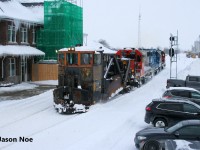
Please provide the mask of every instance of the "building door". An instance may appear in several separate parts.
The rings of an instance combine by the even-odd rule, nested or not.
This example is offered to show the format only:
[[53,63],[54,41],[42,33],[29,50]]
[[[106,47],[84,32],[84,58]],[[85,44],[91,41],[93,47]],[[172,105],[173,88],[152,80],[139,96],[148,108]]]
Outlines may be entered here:
[[26,57],[22,57],[21,62],[21,80],[22,82],[26,82],[27,80],[27,58]]

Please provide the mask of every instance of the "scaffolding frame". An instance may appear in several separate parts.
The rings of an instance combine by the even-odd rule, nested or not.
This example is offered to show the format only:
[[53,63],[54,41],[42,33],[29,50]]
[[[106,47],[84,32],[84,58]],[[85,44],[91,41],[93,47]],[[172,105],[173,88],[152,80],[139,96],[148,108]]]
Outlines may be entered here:
[[[48,58],[57,58],[57,55],[56,50],[63,48],[72,47],[78,45],[82,45],[83,43],[83,10],[81,6],[82,6],[82,0],[46,0],[44,3],[44,29],[41,29],[37,34],[37,48],[43,50]],[[79,7],[78,3],[79,1],[80,5]]]

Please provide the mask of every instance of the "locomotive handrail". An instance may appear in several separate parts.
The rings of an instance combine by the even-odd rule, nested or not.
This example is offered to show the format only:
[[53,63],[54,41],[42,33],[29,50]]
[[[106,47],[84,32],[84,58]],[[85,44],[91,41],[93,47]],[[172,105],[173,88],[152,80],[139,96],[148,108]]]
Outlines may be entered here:
[[109,63],[108,67],[105,73],[104,78],[106,79],[108,72],[113,60],[113,59],[112,57]]
[[122,76],[123,71],[121,71],[118,61],[117,60],[115,56],[115,60],[117,67],[117,68],[119,72],[121,79],[123,79],[123,74]]
[[124,83],[124,87],[126,87],[127,82],[128,74],[130,70],[130,61],[129,59],[128,64],[125,76]]

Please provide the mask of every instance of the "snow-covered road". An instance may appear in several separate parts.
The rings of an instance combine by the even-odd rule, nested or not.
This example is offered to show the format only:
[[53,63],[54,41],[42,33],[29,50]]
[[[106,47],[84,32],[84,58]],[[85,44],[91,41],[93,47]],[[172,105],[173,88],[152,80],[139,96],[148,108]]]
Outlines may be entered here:
[[[162,97],[161,96],[165,89],[167,77],[168,79],[170,73],[169,64],[169,59],[167,56],[167,65],[165,69],[156,76],[151,79],[151,81],[139,88],[127,94],[118,97],[113,100],[103,104],[96,104],[90,108],[89,112],[83,114],[67,115],[61,115],[56,112],[53,107],[53,95],[51,90],[39,95],[22,100],[0,102],[0,137],[5,138],[16,138],[23,137],[32,138],[33,142],[0,142],[0,150],[4,149],[9,150],[45,150],[43,149],[54,150],[56,149],[65,150],[135,150],[134,141],[135,132],[145,127],[150,126],[144,122],[145,106],[154,98]],[[187,74],[200,75],[200,59],[185,58],[185,54],[180,54],[178,57],[178,78],[185,78]],[[174,67],[173,71],[175,71]]]

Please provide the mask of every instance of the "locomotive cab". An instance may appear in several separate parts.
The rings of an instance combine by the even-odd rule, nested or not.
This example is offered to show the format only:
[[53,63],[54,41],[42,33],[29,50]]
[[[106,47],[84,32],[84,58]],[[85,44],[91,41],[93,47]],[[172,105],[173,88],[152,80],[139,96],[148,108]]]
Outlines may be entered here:
[[86,111],[85,106],[87,107],[93,104],[102,100],[107,99],[118,89],[123,86],[121,77],[118,72],[120,72],[116,66],[117,61],[115,61],[115,52],[110,54],[106,53],[102,50],[93,50],[95,49],[90,50],[85,48],[77,47],[75,50],[74,48],[68,49],[63,49],[58,52],[58,60],[59,64],[58,69],[58,87],[53,91],[54,97],[54,104],[55,108],[61,112],[71,112],[69,113]]
[[95,53],[95,51],[77,51],[73,48],[69,49],[64,49],[59,51],[58,54],[58,60],[59,64],[58,69],[58,85],[57,89],[54,90],[54,102],[57,109],[59,109],[64,106],[64,108],[62,108],[62,111],[70,111],[74,112],[75,108],[70,106],[76,105],[79,107],[83,106],[88,106],[94,103],[99,97],[101,82],[101,77],[97,78],[94,79],[95,73],[97,74],[101,74],[101,54],[99,53]]

